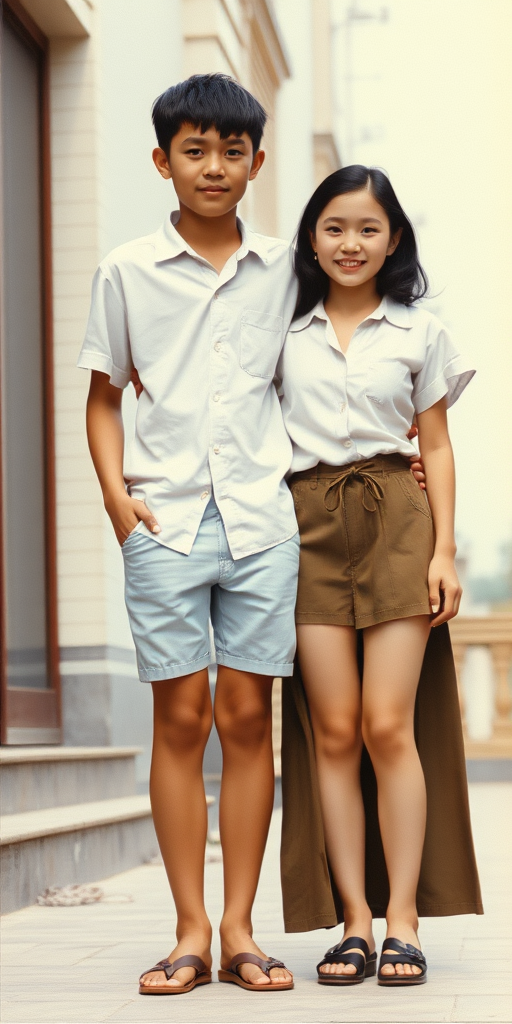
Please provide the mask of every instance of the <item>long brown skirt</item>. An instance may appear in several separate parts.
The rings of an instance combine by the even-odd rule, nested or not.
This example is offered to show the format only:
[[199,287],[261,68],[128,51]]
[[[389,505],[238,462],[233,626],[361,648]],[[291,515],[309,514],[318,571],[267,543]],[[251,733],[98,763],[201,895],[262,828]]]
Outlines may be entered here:
[[[428,641],[416,699],[415,718],[416,741],[426,781],[427,799],[427,826],[417,898],[419,916],[445,916],[483,912],[471,830],[462,732],[454,664],[448,627],[444,624],[432,630]],[[297,663],[293,678],[283,680],[282,782],[283,794],[283,817],[281,867],[285,931],[294,932],[333,926],[343,920],[343,906],[330,873],[323,828],[316,771],[313,737],[303,685]],[[384,917],[389,897],[389,886],[378,822],[376,780],[368,753],[363,749],[361,779],[366,815],[366,895],[374,917]]]

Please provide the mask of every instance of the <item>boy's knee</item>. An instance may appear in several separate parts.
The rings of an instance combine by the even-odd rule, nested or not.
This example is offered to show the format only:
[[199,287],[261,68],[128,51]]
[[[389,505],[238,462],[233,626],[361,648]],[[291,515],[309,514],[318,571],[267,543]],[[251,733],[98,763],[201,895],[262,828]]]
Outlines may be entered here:
[[155,720],[154,725],[155,737],[168,744],[174,750],[178,749],[183,751],[201,746],[205,746],[212,726],[212,714],[211,707],[203,707],[176,701],[167,703],[162,707],[155,709]]
[[215,722],[221,741],[229,741],[238,743],[248,746],[257,745],[264,741],[271,732],[272,723],[271,708],[267,701],[241,697],[230,701],[216,701],[215,708]]

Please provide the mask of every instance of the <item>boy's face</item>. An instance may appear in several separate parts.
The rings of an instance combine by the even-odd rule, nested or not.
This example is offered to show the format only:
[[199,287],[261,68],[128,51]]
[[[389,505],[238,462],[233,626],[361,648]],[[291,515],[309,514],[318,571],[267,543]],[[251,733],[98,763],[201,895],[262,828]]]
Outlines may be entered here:
[[180,203],[199,215],[205,217],[219,217],[231,211],[243,197],[249,181],[255,178],[264,160],[265,153],[260,149],[253,157],[251,138],[245,132],[238,136],[233,135],[226,139],[221,139],[217,129],[211,128],[202,134],[199,129],[190,124],[184,124],[171,141],[169,158],[161,148],[154,149],[153,159],[160,174],[167,179],[172,179]]

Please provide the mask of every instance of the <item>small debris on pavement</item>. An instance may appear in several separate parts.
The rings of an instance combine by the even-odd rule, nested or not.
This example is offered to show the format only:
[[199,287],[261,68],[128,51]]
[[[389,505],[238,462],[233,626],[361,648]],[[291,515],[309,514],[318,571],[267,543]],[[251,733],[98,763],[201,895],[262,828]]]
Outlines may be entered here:
[[55,906],[59,907],[84,905],[102,902],[133,902],[133,898],[130,894],[120,893],[106,894],[101,887],[92,885],[77,884],[61,887],[49,887],[37,896],[37,904],[41,906]]

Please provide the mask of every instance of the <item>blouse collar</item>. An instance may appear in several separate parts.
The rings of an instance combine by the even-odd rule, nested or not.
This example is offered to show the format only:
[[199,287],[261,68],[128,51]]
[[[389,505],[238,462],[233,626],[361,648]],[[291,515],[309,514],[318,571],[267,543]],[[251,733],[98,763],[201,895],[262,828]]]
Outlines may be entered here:
[[[402,304],[396,302],[384,295],[378,307],[361,322],[374,321],[385,319],[396,327],[408,329],[411,325],[410,320],[410,309]],[[308,327],[315,318],[327,322],[328,318],[324,306],[323,300],[319,300],[313,309],[296,320],[293,321],[289,329],[292,332],[298,332]]]

